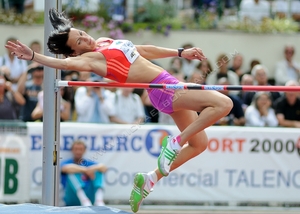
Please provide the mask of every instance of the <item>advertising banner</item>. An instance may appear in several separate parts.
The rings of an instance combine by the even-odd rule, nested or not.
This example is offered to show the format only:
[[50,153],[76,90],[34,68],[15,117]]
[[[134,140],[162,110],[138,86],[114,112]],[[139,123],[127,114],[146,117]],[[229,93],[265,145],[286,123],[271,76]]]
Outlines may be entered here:
[[[218,201],[233,202],[254,201],[299,202],[300,180],[300,154],[299,150],[300,136],[298,129],[275,128],[225,127],[211,127],[206,130],[209,140],[207,148],[202,154],[192,159],[159,181],[152,192],[146,200],[198,202],[202,201]],[[60,153],[61,157],[60,162],[71,156],[70,148],[74,139],[83,139],[87,145],[86,158],[98,162],[104,163],[108,168],[105,178],[105,200],[128,200],[133,182],[133,178],[136,172],[147,172],[157,168],[157,158],[160,152],[160,142],[165,135],[176,135],[180,132],[175,126],[157,125],[107,125],[72,123],[61,123]],[[42,123],[28,123],[28,144],[30,152],[30,194],[32,198],[41,199],[42,173]]]
[[5,130],[5,133],[1,128],[0,135],[0,202],[14,202],[18,199],[18,202],[24,202],[29,201],[29,185],[30,181],[29,176],[29,163],[28,159],[29,153],[29,147],[27,146],[28,140],[27,135],[15,133],[13,129],[9,131]]

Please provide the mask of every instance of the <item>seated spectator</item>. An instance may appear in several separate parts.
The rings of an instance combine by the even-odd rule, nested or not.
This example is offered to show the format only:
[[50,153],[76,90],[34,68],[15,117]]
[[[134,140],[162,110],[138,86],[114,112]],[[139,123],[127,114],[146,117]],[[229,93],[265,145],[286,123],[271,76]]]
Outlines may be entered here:
[[[295,91],[296,92],[285,92],[284,95],[276,100],[274,105],[277,118],[279,122],[279,125],[283,127],[293,127],[300,128],[300,103],[299,92]],[[286,86],[299,86],[299,83],[295,81],[291,80],[286,83]]]
[[173,57],[172,59],[171,57],[170,66],[168,67],[177,69],[178,73],[183,73],[182,71],[183,61],[182,63],[182,58],[178,57]]
[[288,45],[284,47],[284,59],[279,62],[276,64],[275,77],[275,81],[276,85],[285,85],[286,82],[290,80],[298,81],[300,77],[300,63],[297,62],[293,59],[295,52],[294,46]]
[[240,4],[240,18],[243,20],[248,19],[254,22],[260,23],[258,22],[262,21],[265,18],[269,18],[270,16],[270,4],[268,1],[264,0],[242,0]]
[[242,70],[243,62],[243,56],[241,54],[238,54],[234,55],[231,67],[230,66],[229,70],[234,71],[238,76],[240,81],[242,77],[242,76],[245,72]]
[[86,150],[86,144],[82,141],[78,140],[73,142],[71,150],[73,157],[69,159],[61,161],[61,183],[64,190],[64,194],[63,198],[66,206],[90,206],[93,204],[96,206],[104,206],[103,195],[104,180],[103,175],[107,170],[107,167],[103,164],[94,162],[84,158],[84,154]]
[[[228,70],[228,64],[230,60],[230,59],[226,54],[222,54],[217,58],[217,62],[216,64],[218,67],[212,72],[207,76],[206,80],[206,84],[211,85],[219,84],[218,83],[219,79],[223,77],[227,78],[229,85],[239,85],[239,79],[238,75],[234,72],[230,70]],[[235,95],[239,92],[233,91],[231,91],[230,94],[235,94]]]
[[[254,78],[254,85],[263,86],[267,86],[269,85],[268,80],[268,68],[263,65],[255,65],[252,70],[251,73],[251,74]],[[246,91],[245,98],[243,101],[244,104],[248,106],[252,103],[253,98],[256,92],[252,92],[252,91],[251,92],[247,92]],[[278,92],[271,92],[272,104],[279,96],[280,98],[280,93]]]
[[20,119],[24,121],[25,122],[34,121],[34,120],[31,116],[32,113],[36,106],[38,102],[38,94],[41,90],[42,92],[43,77],[43,73],[44,69],[41,65],[37,67],[33,68],[29,71],[32,75],[31,74],[32,78],[31,80],[27,80],[27,72],[23,74],[22,75],[18,84],[18,90],[24,97],[26,102],[24,103],[26,104],[21,107],[20,118]]
[[[109,123],[109,116],[110,112],[113,107],[109,99],[111,92],[107,90],[102,87],[98,87],[82,86],[77,89],[74,96],[76,113],[77,113],[77,122],[96,123]],[[90,81],[99,82],[98,78],[90,79]]]
[[272,107],[272,102],[270,93],[266,92],[257,92],[253,98],[252,105],[248,106],[245,112],[246,127],[247,126],[268,127],[274,127],[278,126],[278,121],[276,117],[274,109]]
[[[222,93],[225,95],[226,95],[231,99],[233,103],[233,107],[227,116],[220,119],[215,125],[224,125],[243,126],[245,123],[244,112],[242,106],[242,104],[238,97],[235,95],[229,94],[229,91],[227,90],[223,91],[219,91]],[[229,81],[224,77],[223,77],[219,79],[218,84],[219,85],[229,85]]]
[[[241,81],[241,85],[253,85],[254,83],[254,79],[252,75],[248,74],[244,74],[242,77]],[[248,92],[246,91],[241,90],[237,95],[241,101],[243,106],[244,112],[248,106],[245,102]]]
[[[35,108],[32,112],[31,116],[33,120],[38,121],[36,120],[43,121],[43,91],[40,91],[38,94],[38,102]],[[61,98],[60,105],[60,118],[61,122],[66,121],[70,119],[71,109],[71,103]],[[60,88],[61,96],[63,96],[64,90],[64,88]]]
[[207,78],[207,84],[212,85],[213,85],[217,84],[219,79],[223,77],[227,78],[227,81],[228,79],[230,85],[239,85],[239,79],[236,73],[230,70],[228,70],[228,64],[230,60],[226,54],[221,54],[217,59],[217,66],[216,71],[211,73]]
[[213,72],[213,69],[209,60],[204,60],[202,61],[198,64],[196,68],[202,73],[202,77],[200,83],[198,84],[206,84],[206,79],[208,75],[212,72]]
[[12,84],[8,81],[7,81],[4,73],[0,72],[0,120],[17,120],[17,104],[20,105],[25,105],[25,101],[24,97],[16,90],[15,92],[12,88]]
[[142,103],[141,99],[138,94],[133,93],[133,88],[121,88],[116,91],[116,92],[112,94],[111,99],[112,104],[113,102],[113,106],[110,113],[110,120],[112,123],[125,124],[137,124],[144,123],[145,119],[145,114],[144,107]]
[[199,70],[198,69],[194,71],[191,76],[191,77],[186,81],[190,83],[201,84],[205,84],[205,77],[203,73]]

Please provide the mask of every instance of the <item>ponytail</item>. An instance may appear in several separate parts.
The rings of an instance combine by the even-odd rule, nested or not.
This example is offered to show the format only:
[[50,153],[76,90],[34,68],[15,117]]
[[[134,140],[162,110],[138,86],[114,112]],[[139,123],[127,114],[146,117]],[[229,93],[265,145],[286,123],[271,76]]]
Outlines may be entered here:
[[50,34],[47,44],[49,51],[54,54],[62,54],[66,56],[66,57],[70,55],[74,52],[66,43],[67,43],[69,36],[70,29],[73,27],[72,22],[67,18],[63,12],[59,13],[56,9],[52,8],[49,11],[49,19],[54,29]]

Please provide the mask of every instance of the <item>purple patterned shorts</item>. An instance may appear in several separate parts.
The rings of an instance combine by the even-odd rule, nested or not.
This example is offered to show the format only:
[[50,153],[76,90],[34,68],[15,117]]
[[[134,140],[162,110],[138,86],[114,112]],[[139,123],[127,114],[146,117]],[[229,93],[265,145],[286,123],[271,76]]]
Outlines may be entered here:
[[[170,89],[147,89],[148,94],[153,106],[158,110],[164,113],[169,114],[173,113],[173,99],[175,91]],[[171,75],[166,71],[161,72],[156,78],[152,80],[150,84],[177,84],[180,82],[176,78]]]

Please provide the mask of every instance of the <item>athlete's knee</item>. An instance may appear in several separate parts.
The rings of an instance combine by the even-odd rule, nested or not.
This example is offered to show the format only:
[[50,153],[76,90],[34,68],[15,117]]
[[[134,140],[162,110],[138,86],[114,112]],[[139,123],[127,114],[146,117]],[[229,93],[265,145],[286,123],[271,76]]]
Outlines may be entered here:
[[219,106],[218,106],[220,110],[221,110],[224,115],[228,115],[228,114],[231,110],[233,106],[233,103],[231,99],[227,96],[222,96],[222,97],[219,103]]

